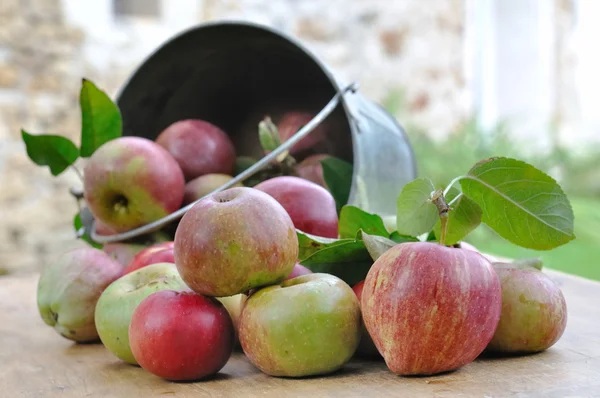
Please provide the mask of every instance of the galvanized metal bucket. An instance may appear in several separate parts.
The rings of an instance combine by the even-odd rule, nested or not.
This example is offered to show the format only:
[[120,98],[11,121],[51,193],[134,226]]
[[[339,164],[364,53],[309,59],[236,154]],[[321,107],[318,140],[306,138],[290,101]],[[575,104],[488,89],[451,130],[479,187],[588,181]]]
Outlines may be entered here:
[[[116,98],[123,117],[124,134],[155,139],[162,130],[176,121],[189,118],[199,118],[217,125],[230,135],[238,154],[262,158],[259,162],[219,190],[226,189],[237,181],[246,179],[267,165],[271,160],[310,133],[321,123],[327,123],[327,137],[301,156],[307,156],[314,153],[327,153],[352,163],[354,176],[348,203],[384,216],[396,214],[395,199],[404,185],[416,177],[415,159],[405,132],[395,119],[381,107],[356,91],[357,84],[344,85],[324,64],[302,45],[292,38],[271,28],[251,23],[235,22],[214,22],[200,25],[185,32],[168,41],[147,58],[124,85]],[[265,157],[258,140],[257,125],[266,114],[276,120],[282,113],[291,110],[302,110],[315,113],[315,117],[275,151]],[[94,240],[105,243],[129,239],[160,228],[182,216],[193,204],[169,216],[143,227],[117,235],[101,236],[91,231]]]

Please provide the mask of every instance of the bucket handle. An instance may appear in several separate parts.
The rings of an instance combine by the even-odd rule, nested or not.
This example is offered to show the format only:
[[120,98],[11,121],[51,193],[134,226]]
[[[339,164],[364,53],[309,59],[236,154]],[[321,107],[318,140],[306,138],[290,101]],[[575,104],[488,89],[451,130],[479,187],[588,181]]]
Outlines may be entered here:
[[99,235],[96,231],[95,224],[95,220],[92,219],[89,227],[91,240],[101,244],[117,242],[127,240],[149,233],[159,230],[171,222],[176,220],[181,217],[192,207],[199,201],[210,195],[222,191],[231,187],[238,183],[243,181],[252,176],[265,167],[280,154],[289,149],[310,133],[330,115],[340,102],[342,96],[349,92],[354,93],[358,88],[358,83],[354,82],[339,90],[326,105],[322,108],[320,112],[301,128],[290,138],[264,157],[232,179],[210,193],[166,216],[160,219],[139,227],[122,233],[110,235]]

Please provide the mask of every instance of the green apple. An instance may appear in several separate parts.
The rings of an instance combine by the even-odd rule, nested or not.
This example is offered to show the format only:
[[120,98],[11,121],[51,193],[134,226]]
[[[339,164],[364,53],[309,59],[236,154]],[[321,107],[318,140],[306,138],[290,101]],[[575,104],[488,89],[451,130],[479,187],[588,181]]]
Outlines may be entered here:
[[226,309],[230,316],[232,320],[233,325],[236,338],[236,341],[240,341],[237,338],[238,332],[239,320],[241,315],[242,309],[247,299],[247,295],[243,294],[236,294],[238,295],[217,298],[217,300],[221,302]]
[[68,339],[78,342],[89,342],[99,340],[94,321],[94,313],[97,302],[103,291],[114,281],[122,275],[123,267],[103,251],[88,246],[63,253],[58,259],[44,268],[39,278],[37,290],[37,302],[39,313],[46,324],[53,327],[59,334]]
[[151,294],[161,290],[190,291],[180,277],[174,264],[170,263],[157,263],[142,268],[118,279],[106,288],[97,303],[95,314],[95,323],[100,339],[107,349],[123,361],[133,364],[137,364],[130,347],[128,332],[132,314],[141,301]]
[[342,280],[332,275],[316,273],[301,276],[287,280],[280,284],[264,288],[251,295],[245,303],[239,323],[239,337],[242,348],[250,361],[264,373],[275,376],[298,377],[327,374],[340,368],[349,361],[358,346],[361,336],[361,317],[358,299],[351,288]]

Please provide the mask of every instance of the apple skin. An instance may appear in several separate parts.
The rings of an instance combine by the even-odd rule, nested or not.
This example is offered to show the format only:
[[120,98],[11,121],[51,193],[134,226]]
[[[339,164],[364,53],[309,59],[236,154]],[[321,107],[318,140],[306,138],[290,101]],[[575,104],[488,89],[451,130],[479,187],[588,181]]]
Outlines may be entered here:
[[358,300],[350,287],[340,279],[332,275],[317,273],[313,273],[285,281],[279,285],[262,288],[249,297],[242,312],[239,327],[239,337],[242,348],[250,361],[263,372],[272,376],[299,377],[327,374],[339,369],[350,360],[358,345],[360,338],[361,317]]
[[165,149],[148,139],[137,137],[121,137],[104,143],[89,159],[84,171],[84,197],[93,215],[109,228],[121,233],[157,220],[179,209],[183,199],[185,180],[179,165]]
[[[366,357],[381,357],[381,356],[369,334],[363,320],[361,326],[361,339],[358,347],[356,353],[361,356]],[[361,301],[363,288],[364,288],[364,280],[356,284],[352,288],[360,304]]]
[[292,272],[286,277],[286,281],[288,279],[292,279],[296,277],[314,273],[309,269],[298,263],[294,266]]
[[324,237],[334,238],[338,238],[338,219],[335,201],[331,194],[324,188],[314,183],[298,177],[290,176],[280,176],[262,182],[254,187],[270,195],[278,201],[289,214],[296,228],[306,233]]
[[237,295],[225,297],[220,297],[216,298],[225,308],[229,314],[232,321],[234,327],[235,337],[235,346],[239,343],[238,335],[239,319],[241,315],[242,310],[244,306],[248,296],[245,294],[237,294]]
[[308,157],[299,163],[296,167],[296,174],[301,178],[308,180],[321,186],[326,188],[326,184],[323,175],[323,171],[321,161],[330,157],[330,155],[324,154],[317,154]]
[[485,348],[491,340],[500,318],[501,306],[501,291],[499,279],[490,262],[479,254],[469,250],[445,247],[436,243],[410,242],[394,246],[376,260],[366,277],[361,300],[364,322],[370,335],[390,370],[398,375],[430,375],[453,370],[472,362]]
[[559,287],[544,273],[533,267],[516,268],[504,263],[495,263],[494,267],[500,279],[502,291],[502,311],[497,329],[486,351],[499,353],[522,354],[539,352],[547,349],[556,343],[562,335],[566,327],[567,319],[567,308],[565,299]]
[[129,243],[115,242],[113,243],[108,243],[103,246],[102,250],[112,258],[124,267],[126,267],[133,259],[136,255],[147,247],[146,245],[134,243]]
[[[291,111],[283,114],[279,120],[277,126],[280,136],[281,142],[285,142],[294,135],[316,115],[305,111]],[[290,149],[290,154],[296,154],[314,147],[325,140],[327,128],[323,122],[315,128],[310,134],[302,139]]]
[[128,333],[132,313],[142,300],[151,294],[161,290],[189,291],[189,289],[181,279],[174,264],[168,263],[160,263],[147,266],[124,276],[113,282],[101,295],[96,307],[95,321],[100,339],[109,351],[125,362],[132,364],[137,364],[130,347]]
[[99,340],[94,320],[94,314],[97,302],[101,294],[110,284],[121,276],[123,270],[122,266],[101,250],[87,247],[72,250],[62,254],[57,260],[43,269],[38,282],[37,291],[37,304],[40,315],[46,324],[53,327],[59,334],[68,339],[78,342],[90,342]]
[[187,181],[206,174],[217,173],[232,174],[235,169],[236,154],[234,146],[226,133],[216,126],[206,121],[195,119],[188,119],[173,123],[160,133],[155,142],[165,148],[175,159],[179,163]]
[[124,269],[124,274],[128,274],[136,270],[149,265],[159,263],[174,263],[174,244],[173,240],[168,242],[164,242],[153,245],[142,250],[138,253]]
[[230,296],[245,292],[253,288],[279,283],[292,271],[298,256],[298,242],[296,232],[291,219],[282,206],[270,196],[253,188],[237,187],[213,194],[196,203],[182,218],[175,234],[175,262],[182,278],[192,290],[203,295],[219,297]]
[[[194,202],[211,193],[216,189],[233,179],[233,177],[226,174],[218,174],[214,173],[200,176],[188,182],[185,187],[183,204],[187,205]],[[244,184],[238,183],[231,187],[242,187]]]
[[222,304],[215,299],[190,292],[180,292],[164,290],[152,294],[144,299],[133,312],[129,329],[129,339],[134,357],[142,368],[151,373],[168,380],[179,381],[197,380],[216,374],[227,362],[232,353],[234,338],[234,329],[229,314]]

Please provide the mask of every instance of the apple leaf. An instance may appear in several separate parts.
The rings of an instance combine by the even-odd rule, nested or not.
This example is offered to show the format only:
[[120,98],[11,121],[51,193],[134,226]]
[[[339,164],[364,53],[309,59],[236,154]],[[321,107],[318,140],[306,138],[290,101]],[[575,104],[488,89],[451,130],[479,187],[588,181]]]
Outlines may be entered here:
[[390,233],[389,239],[397,243],[411,242],[415,242],[419,241],[418,239],[412,236],[404,235],[399,234],[396,230],[391,235]]
[[279,132],[276,125],[272,122],[271,118],[267,116],[260,122],[258,126],[259,136],[259,141],[264,151],[268,153],[272,151],[281,145],[281,141]]
[[418,178],[405,185],[397,199],[397,230],[399,234],[413,236],[417,236],[431,231],[439,217],[437,207],[430,201],[431,193],[436,190],[430,179],[423,178]]
[[79,156],[79,152],[75,144],[65,137],[54,135],[32,135],[21,129],[22,138],[25,144],[27,153],[30,159],[36,164],[40,166],[48,166],[52,175],[56,176],[60,174],[75,162]]
[[502,237],[515,244],[526,248],[538,250],[549,250],[562,245],[574,239],[574,216],[569,200],[555,180],[541,171],[524,162],[509,158],[500,157],[485,160],[478,163],[460,181],[463,193],[478,204],[483,209],[482,220]]
[[338,213],[340,213],[342,207],[348,203],[351,188],[353,179],[353,166],[349,163],[334,157],[327,157],[321,161],[323,172],[323,177],[326,185],[335,200]]
[[[451,207],[450,211],[448,212],[447,225],[445,244],[449,246],[457,243],[462,240],[471,232],[481,224],[482,216],[482,211],[478,204],[471,199],[464,195],[457,189],[452,187],[445,198],[448,203],[458,197]],[[441,222],[439,218],[434,228],[434,232],[436,236],[440,236],[441,232]]]
[[372,235],[368,234],[362,230],[360,231],[362,240],[364,242],[365,246],[373,261],[375,261],[384,253],[392,247],[400,243],[398,243],[392,240],[382,236]]
[[81,135],[81,146],[80,151],[82,157],[90,157],[98,147],[111,140],[120,137],[122,133],[122,119],[120,111],[116,104],[109,98],[107,94],[99,89],[89,80],[83,79],[80,94],[80,101],[82,126]]
[[319,272],[331,274],[340,278],[350,285],[357,283],[365,278],[373,262],[362,240],[357,238],[341,239],[337,239],[323,238],[297,231],[300,249],[299,258],[299,262],[314,272]]
[[360,230],[362,230],[371,235],[383,236],[387,238],[389,234],[382,219],[379,215],[368,213],[355,206],[346,205],[341,208],[339,222],[339,232],[340,238],[354,238]]
[[494,268],[509,268],[525,270],[537,270],[541,271],[543,267],[543,261],[539,258],[523,258],[525,259],[520,259],[510,262],[494,262],[493,264]]
[[81,220],[87,218],[85,213],[87,209],[85,208],[75,215],[73,222],[74,228],[79,238],[85,241],[91,246],[95,248],[102,249],[102,245],[92,240],[88,233],[87,228],[84,222],[86,220]]

